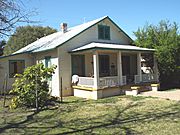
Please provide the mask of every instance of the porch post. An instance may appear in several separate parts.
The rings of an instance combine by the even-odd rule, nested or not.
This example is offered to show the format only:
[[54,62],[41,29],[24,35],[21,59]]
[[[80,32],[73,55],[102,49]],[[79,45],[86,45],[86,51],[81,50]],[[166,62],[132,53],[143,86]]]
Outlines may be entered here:
[[94,65],[93,63],[94,73],[94,89],[98,89],[99,75],[99,61],[98,52],[96,51],[94,52],[93,53],[93,61]]
[[118,76],[118,80],[120,87],[123,83],[122,78],[122,64],[121,51],[118,51],[117,60]]
[[140,79],[139,81],[142,82],[142,77],[141,64],[141,53],[139,51],[137,54],[137,74],[139,75]]
[[159,82],[159,75],[158,68],[157,61],[154,55],[154,61],[153,59],[154,63],[154,70],[153,68],[155,76],[155,81]]

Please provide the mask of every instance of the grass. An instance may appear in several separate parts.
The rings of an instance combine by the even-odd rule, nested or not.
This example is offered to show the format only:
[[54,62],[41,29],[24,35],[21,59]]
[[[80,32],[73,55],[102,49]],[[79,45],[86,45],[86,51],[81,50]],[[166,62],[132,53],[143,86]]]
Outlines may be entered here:
[[13,110],[9,110],[8,108],[2,108],[2,97],[0,100],[0,134],[75,134],[79,135],[83,134],[127,134],[160,135],[178,135],[180,132],[180,102],[167,100],[163,99],[153,98],[138,97],[124,96],[118,96],[97,100],[88,100],[74,97],[70,97],[64,98],[64,102],[61,104],[56,102],[56,106],[51,106],[37,113],[30,110],[21,108]]

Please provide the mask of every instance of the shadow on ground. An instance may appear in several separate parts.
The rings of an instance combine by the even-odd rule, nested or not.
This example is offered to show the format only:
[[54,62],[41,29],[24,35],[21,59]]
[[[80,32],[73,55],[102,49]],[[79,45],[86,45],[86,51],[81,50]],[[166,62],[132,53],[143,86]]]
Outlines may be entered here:
[[[166,108],[162,108],[159,110],[153,111],[155,110],[150,110],[145,113],[131,111],[144,103],[142,102],[132,102],[128,103],[125,107],[117,106],[113,107],[113,113],[108,113],[96,116],[90,117],[76,117],[73,113],[81,109],[81,106],[86,105],[88,101],[82,100],[77,101],[79,102],[73,101],[67,101],[55,108],[47,108],[38,112],[28,112],[30,113],[23,112],[21,116],[16,116],[20,118],[16,120],[7,120],[4,124],[0,121],[1,124],[0,129],[0,133],[17,133],[40,134],[94,134],[98,133],[103,134],[108,132],[108,130],[114,134],[125,134],[129,135],[134,134],[143,134],[143,133],[135,130],[133,126],[137,123],[141,123],[153,121],[159,119],[169,118],[170,119],[175,119],[180,118],[180,110],[179,103],[171,105]],[[12,117],[10,116],[17,113],[13,112],[8,115],[7,113],[7,117]],[[73,118],[67,118],[69,113],[69,117],[75,116]],[[91,109],[97,109],[92,107]],[[169,109],[171,111],[165,111]],[[96,102],[92,101],[94,103]]]

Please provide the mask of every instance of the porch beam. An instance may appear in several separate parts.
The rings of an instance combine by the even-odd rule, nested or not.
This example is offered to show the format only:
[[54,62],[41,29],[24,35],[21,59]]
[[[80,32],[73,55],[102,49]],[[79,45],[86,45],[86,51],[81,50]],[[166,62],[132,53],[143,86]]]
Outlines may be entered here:
[[142,77],[141,64],[141,53],[139,51],[137,54],[137,73],[139,76],[140,80],[138,81],[142,82]]
[[118,75],[118,80],[120,87],[123,83],[122,78],[122,58],[121,51],[118,51],[117,59],[117,63]]
[[98,84],[99,80],[99,60],[98,53],[99,52],[95,51],[93,53],[93,61],[94,75],[94,89],[98,89],[98,86],[99,82]]

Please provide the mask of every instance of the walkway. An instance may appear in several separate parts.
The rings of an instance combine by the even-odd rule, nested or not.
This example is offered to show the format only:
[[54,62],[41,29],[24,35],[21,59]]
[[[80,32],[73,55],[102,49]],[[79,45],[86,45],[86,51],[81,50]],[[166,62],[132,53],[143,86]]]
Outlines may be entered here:
[[167,99],[180,101],[180,89],[174,89],[176,90],[164,91],[159,91],[155,92],[153,91],[143,92],[138,95],[142,96],[147,96],[156,97],[163,98]]

